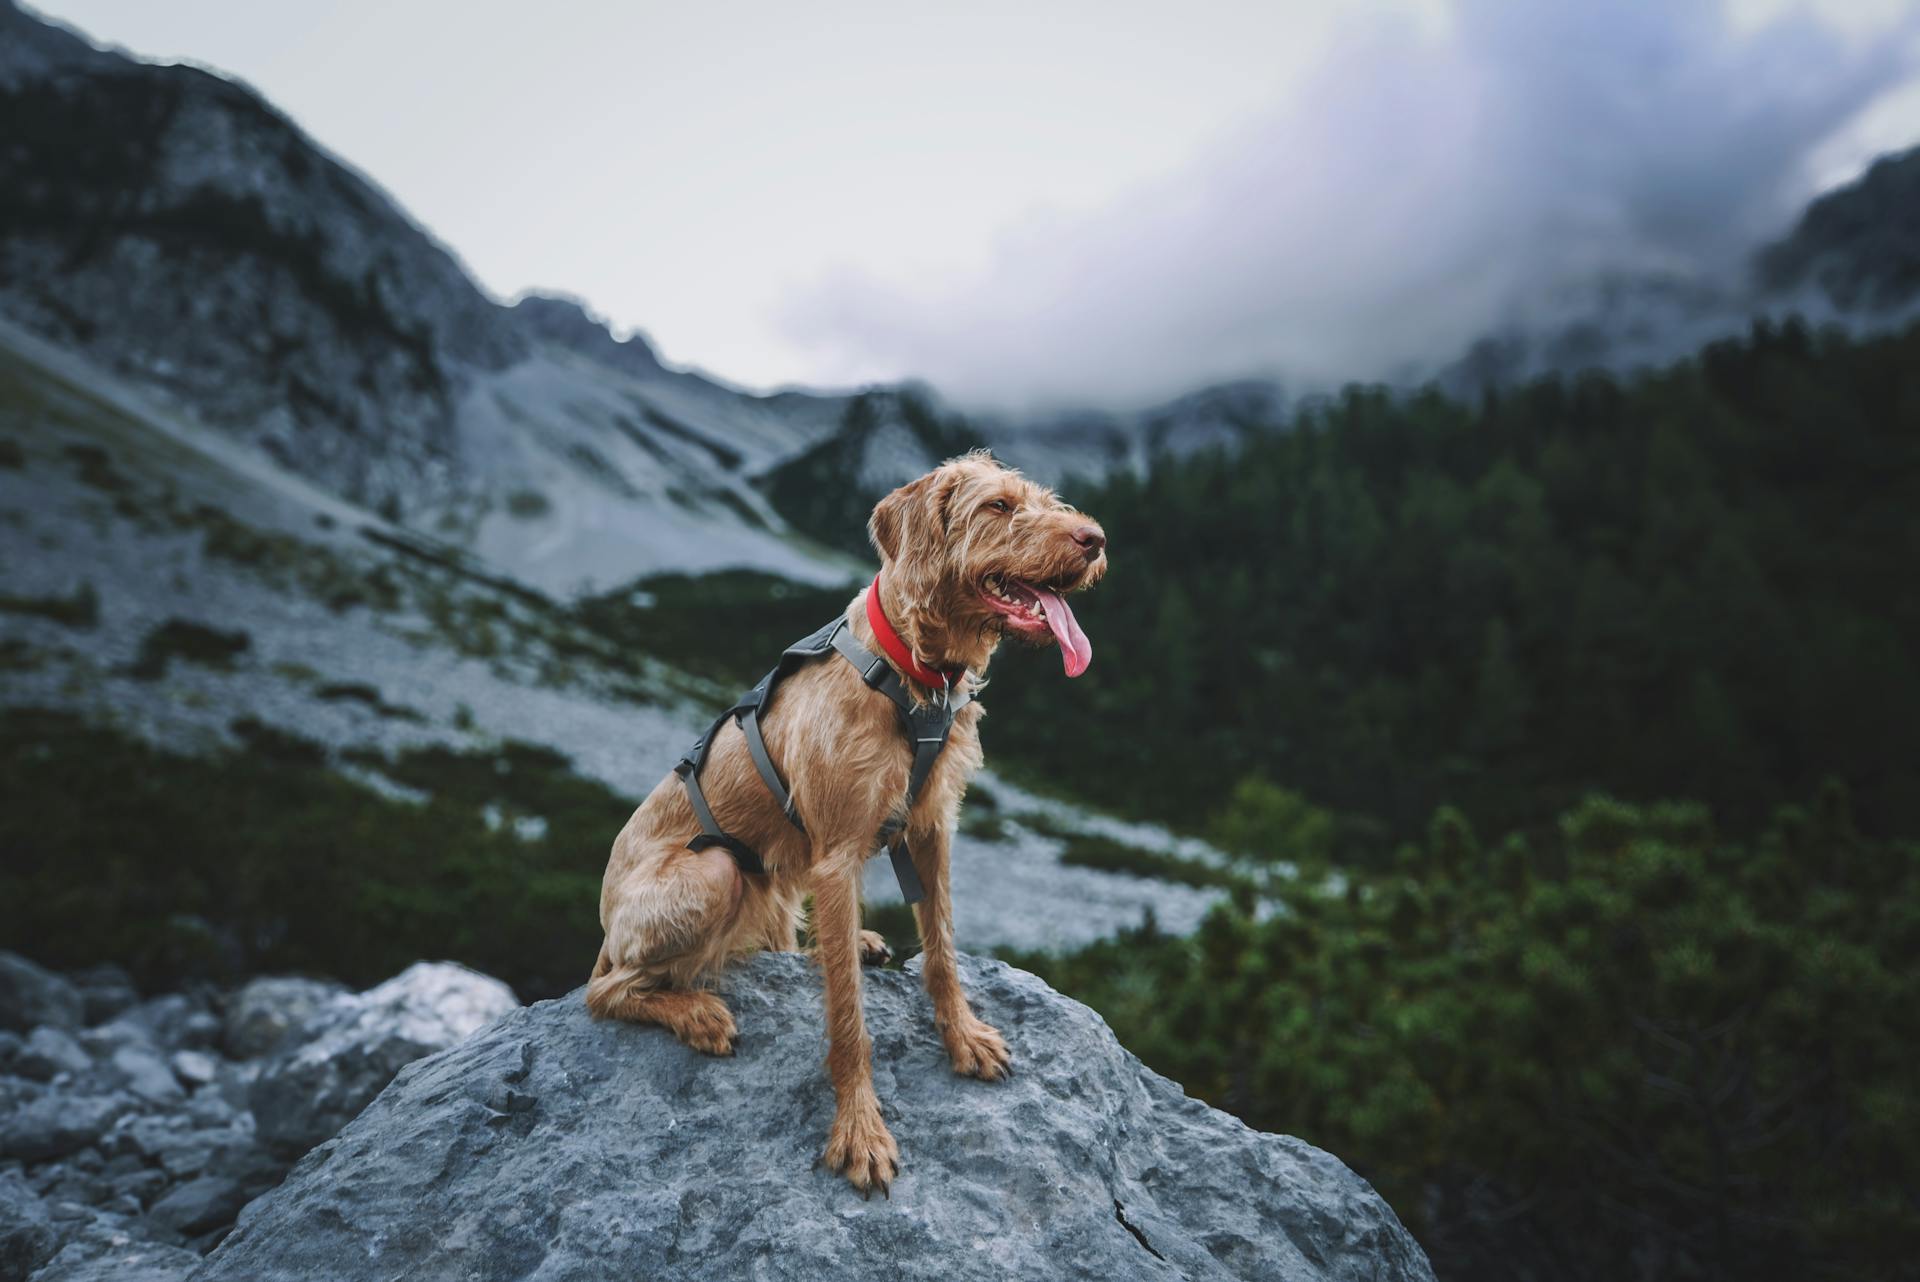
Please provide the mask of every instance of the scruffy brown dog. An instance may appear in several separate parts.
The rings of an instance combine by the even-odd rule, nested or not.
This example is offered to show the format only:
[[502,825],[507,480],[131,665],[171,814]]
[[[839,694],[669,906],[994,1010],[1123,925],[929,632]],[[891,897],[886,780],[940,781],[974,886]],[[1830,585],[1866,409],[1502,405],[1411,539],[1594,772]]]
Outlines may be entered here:
[[[762,727],[771,758],[789,786],[804,832],[788,821],[754,767],[740,727],[728,720],[717,734],[700,780],[719,825],[761,853],[767,875],[745,875],[725,848],[687,846],[702,830],[678,775],[667,776],[616,837],[604,882],[600,918],[606,936],[585,997],[593,1015],[662,1025],[696,1050],[729,1055],[736,1028],[727,1006],[701,983],[738,954],[795,948],[803,898],[811,893],[819,959],[824,972],[830,1072],[838,1107],[822,1159],[863,1191],[886,1190],[898,1170],[898,1150],[877,1105],[861,1005],[860,962],[884,955],[880,937],[859,928],[859,879],[885,821],[900,817],[913,755],[893,701],[865,684],[853,665],[829,654],[783,680]],[[939,697],[922,679],[949,673],[956,690],[975,688],[1002,637],[1059,643],[1068,676],[1086,670],[1091,650],[1063,597],[1097,582],[1107,565],[1101,528],[1036,484],[977,452],[950,462],[885,497],[872,512],[869,533],[882,561],[881,575],[845,612],[855,640],[876,656],[887,652],[869,619],[867,594],[876,591],[899,654],[888,659],[916,701]],[[946,746],[904,820],[912,862],[927,893],[915,909],[924,950],[924,981],[955,1072],[990,1080],[1005,1078],[1011,1057],[999,1033],[974,1015],[957,978],[948,879],[950,839],[967,782],[981,763],[977,701],[959,709]]]

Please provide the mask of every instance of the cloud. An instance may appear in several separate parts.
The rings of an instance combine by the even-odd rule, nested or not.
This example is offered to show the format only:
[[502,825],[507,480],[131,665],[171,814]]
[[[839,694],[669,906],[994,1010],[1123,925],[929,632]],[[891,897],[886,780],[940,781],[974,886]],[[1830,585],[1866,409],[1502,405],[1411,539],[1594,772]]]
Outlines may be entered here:
[[1811,190],[1814,152],[1878,97],[1914,76],[1920,4],[1869,38],[1843,32],[1799,9],[1742,30],[1717,6],[1692,0],[1458,0],[1436,30],[1372,20],[1343,27],[1317,68],[1272,113],[1224,138],[1187,167],[1089,215],[1034,220],[1005,234],[984,271],[952,290],[900,288],[846,268],[791,299],[784,326],[827,369],[919,375],[961,402],[1023,408],[1065,403],[1129,404],[1255,373],[1307,386],[1426,370],[1559,287],[1613,271],[1659,270],[1703,279],[1728,272],[1761,240],[1782,230]]

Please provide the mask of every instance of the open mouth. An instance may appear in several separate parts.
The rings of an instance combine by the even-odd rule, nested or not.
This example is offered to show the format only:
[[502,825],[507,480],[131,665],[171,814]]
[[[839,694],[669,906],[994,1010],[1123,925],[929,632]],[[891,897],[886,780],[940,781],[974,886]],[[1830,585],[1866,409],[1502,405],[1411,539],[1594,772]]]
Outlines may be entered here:
[[1030,639],[1042,637],[1050,632],[1060,648],[1065,672],[1068,677],[1077,677],[1087,670],[1091,660],[1091,643],[1080,628],[1062,593],[1054,587],[995,574],[987,576],[980,588],[981,597],[1002,619],[1007,628]]

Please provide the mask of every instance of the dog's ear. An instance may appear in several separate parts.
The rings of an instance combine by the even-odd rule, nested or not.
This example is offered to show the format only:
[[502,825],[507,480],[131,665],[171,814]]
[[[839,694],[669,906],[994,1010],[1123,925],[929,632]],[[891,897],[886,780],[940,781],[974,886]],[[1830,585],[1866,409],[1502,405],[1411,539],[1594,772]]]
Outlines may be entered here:
[[952,484],[941,485],[941,473],[936,470],[892,491],[875,506],[869,521],[870,540],[884,563],[897,562],[905,550],[928,539],[937,529],[940,540],[945,541],[945,502],[951,495]]

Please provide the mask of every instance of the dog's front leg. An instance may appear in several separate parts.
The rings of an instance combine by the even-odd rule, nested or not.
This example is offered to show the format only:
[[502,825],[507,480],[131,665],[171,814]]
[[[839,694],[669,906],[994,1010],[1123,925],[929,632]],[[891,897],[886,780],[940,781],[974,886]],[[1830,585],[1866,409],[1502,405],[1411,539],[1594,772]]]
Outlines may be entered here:
[[923,980],[934,1007],[936,1021],[955,1072],[988,1080],[1002,1080],[1011,1074],[1011,1055],[1000,1033],[973,1013],[957,975],[949,880],[950,833],[944,829],[915,830],[909,837],[910,850],[926,896],[915,908],[923,947]]
[[823,969],[829,1042],[828,1067],[838,1107],[822,1159],[865,1194],[877,1187],[885,1194],[898,1171],[898,1149],[882,1118],[872,1081],[870,1044],[862,1013],[858,891],[859,853],[823,861],[812,878],[818,958]]

